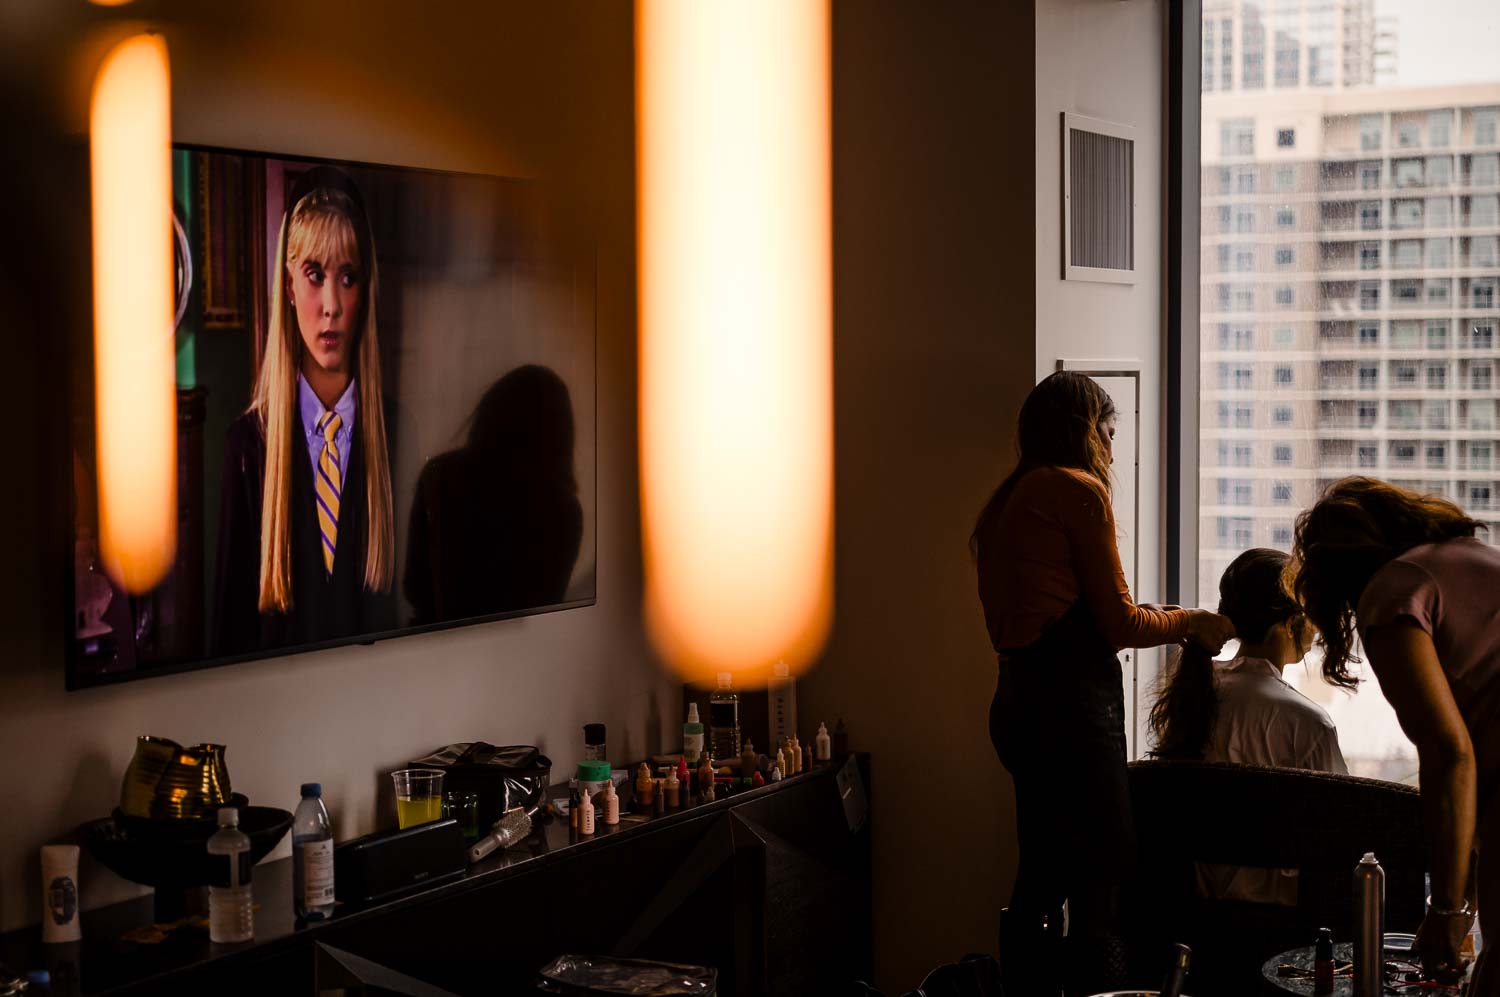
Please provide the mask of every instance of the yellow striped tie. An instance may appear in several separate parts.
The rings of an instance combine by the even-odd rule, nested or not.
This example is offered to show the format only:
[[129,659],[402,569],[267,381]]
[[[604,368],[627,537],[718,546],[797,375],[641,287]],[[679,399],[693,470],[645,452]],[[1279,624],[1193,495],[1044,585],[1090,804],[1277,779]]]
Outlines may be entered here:
[[324,437],[324,444],[319,456],[315,487],[325,567],[331,577],[337,540],[337,530],[341,492],[341,481],[339,467],[339,454],[335,440],[335,436],[341,426],[341,418],[335,413],[329,412],[321,419],[317,427]]

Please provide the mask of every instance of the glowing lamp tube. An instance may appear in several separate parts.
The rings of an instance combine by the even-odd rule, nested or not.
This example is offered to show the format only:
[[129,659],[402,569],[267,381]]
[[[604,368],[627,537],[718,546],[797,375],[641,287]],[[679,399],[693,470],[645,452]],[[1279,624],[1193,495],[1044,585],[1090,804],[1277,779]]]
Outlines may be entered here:
[[825,0],[715,0],[641,0],[636,4],[639,241],[640,437],[646,617],[651,639],[664,657],[690,681],[712,682],[715,672],[732,671],[738,686],[762,679],[779,658],[795,671],[810,664],[826,639],[832,608],[832,409],[829,10]]
[[129,592],[147,592],[163,579],[173,563],[176,539],[176,469],[171,153],[168,53],[160,35],[144,34],[127,39],[109,52],[95,78],[90,110],[99,540],[103,566],[113,579]]

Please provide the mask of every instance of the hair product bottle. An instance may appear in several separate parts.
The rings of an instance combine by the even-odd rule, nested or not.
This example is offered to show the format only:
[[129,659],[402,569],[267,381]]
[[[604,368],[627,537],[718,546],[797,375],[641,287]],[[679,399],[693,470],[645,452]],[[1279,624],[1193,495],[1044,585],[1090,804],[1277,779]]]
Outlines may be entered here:
[[739,695],[733,688],[731,673],[719,672],[717,678],[717,687],[709,700],[710,746],[713,756],[720,759],[736,758],[741,755],[739,708]]

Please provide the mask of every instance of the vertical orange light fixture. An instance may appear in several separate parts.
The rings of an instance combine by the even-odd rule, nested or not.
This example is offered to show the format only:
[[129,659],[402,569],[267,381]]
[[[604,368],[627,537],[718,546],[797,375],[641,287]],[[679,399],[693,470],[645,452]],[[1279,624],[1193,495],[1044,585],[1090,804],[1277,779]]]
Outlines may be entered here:
[[165,41],[156,33],[127,38],[108,53],[95,78],[90,109],[96,430],[98,444],[99,538],[103,565],[111,577],[129,592],[147,592],[164,578],[174,559],[177,535],[172,212],[169,64]]
[[690,681],[711,682],[717,672],[732,672],[738,686],[757,681],[781,658],[796,672],[811,663],[826,638],[832,614],[832,438],[830,22],[827,0],[638,0],[636,5],[641,471],[647,627],[659,652]]

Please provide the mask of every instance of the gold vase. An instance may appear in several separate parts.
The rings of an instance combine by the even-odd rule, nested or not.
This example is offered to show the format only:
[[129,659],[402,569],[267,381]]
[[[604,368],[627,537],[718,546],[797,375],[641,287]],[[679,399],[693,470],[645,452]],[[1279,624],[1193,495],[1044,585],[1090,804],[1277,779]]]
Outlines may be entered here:
[[127,816],[156,819],[213,819],[216,809],[229,803],[232,791],[225,761],[224,745],[204,743],[184,747],[169,739],[143,735],[137,738],[135,753],[122,781],[121,809]]

